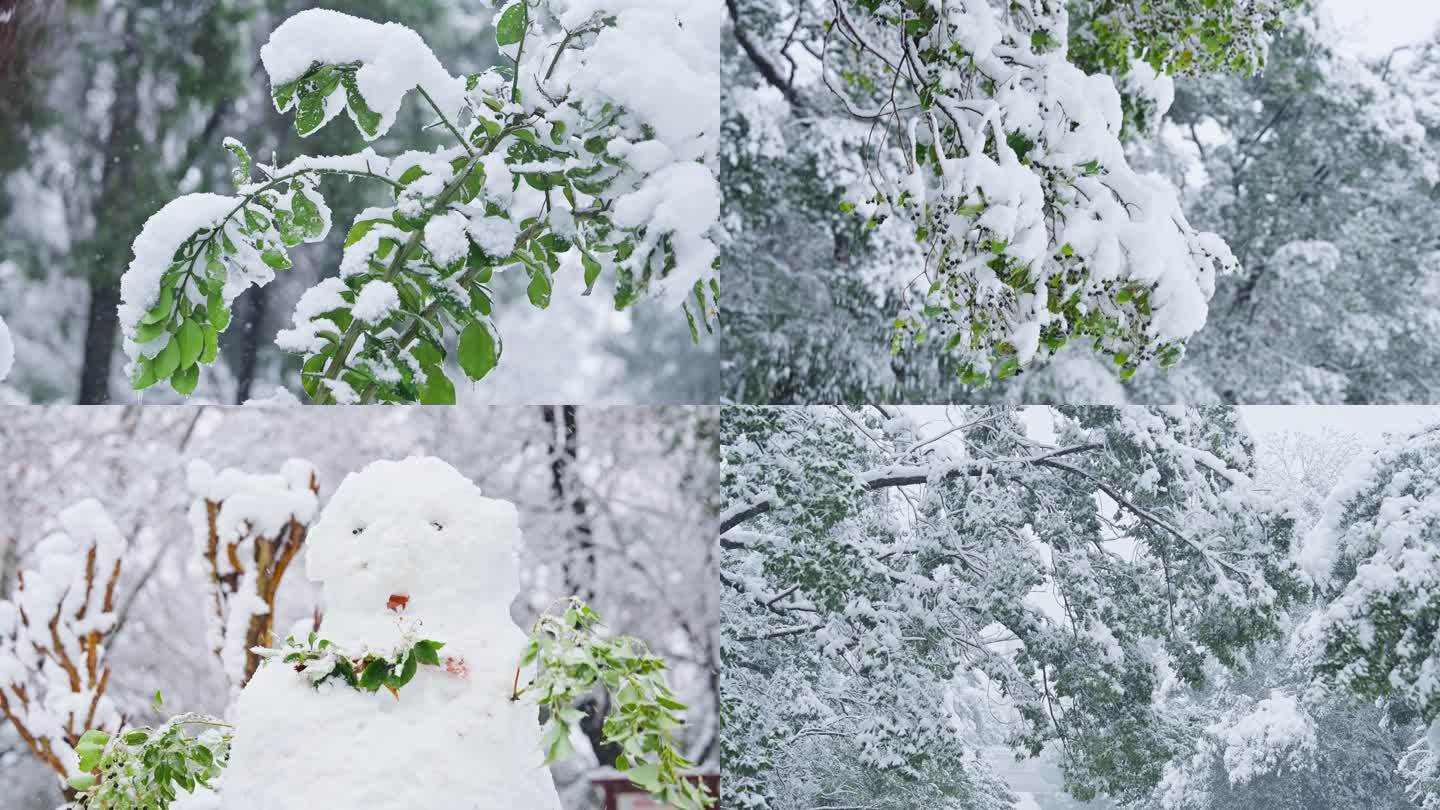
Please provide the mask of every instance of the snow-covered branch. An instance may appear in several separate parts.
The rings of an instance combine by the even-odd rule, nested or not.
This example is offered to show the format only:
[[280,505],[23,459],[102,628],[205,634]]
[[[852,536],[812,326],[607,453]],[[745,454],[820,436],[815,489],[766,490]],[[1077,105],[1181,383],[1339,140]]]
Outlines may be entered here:
[[261,658],[253,649],[274,644],[275,597],[287,570],[306,540],[310,525],[318,513],[318,481],[313,464],[293,459],[285,463],[278,474],[254,474],[231,468],[216,473],[206,462],[196,461],[189,468],[189,488],[196,499],[190,508],[189,517],[196,545],[201,555],[211,599],[209,630],[211,646],[234,690],[243,687],[260,665]]
[[36,757],[52,770],[61,782],[76,774],[77,761],[72,748],[88,728],[115,729],[121,718],[106,694],[110,673],[106,660],[106,643],[115,627],[116,592],[126,545],[124,538],[99,502],[87,499],[59,513],[59,530],[43,539],[34,552],[38,564],[17,574],[18,584],[14,601],[0,601],[0,709]]

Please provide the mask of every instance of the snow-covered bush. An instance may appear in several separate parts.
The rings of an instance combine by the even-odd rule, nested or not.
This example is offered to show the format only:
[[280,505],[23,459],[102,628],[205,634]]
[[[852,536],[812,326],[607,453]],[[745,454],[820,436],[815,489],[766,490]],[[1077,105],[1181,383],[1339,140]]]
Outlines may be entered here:
[[171,202],[153,216],[135,241],[135,256],[123,280],[120,316],[133,386],[140,390],[166,380],[182,395],[195,390],[200,366],[214,361],[234,300],[250,286],[264,286],[291,265],[288,248],[325,239],[333,223],[318,184],[322,176],[364,180],[390,189],[394,202],[359,213],[347,237],[339,274],[304,292],[296,307],[293,327],[278,334],[277,345],[302,357],[302,384],[316,402],[455,401],[443,363],[451,354],[469,380],[481,380],[500,360],[504,350],[489,284],[500,271],[525,273],[530,303],[547,307],[556,272],[583,273],[588,293],[605,276],[621,309],[654,292],[683,309],[695,338],[718,322],[717,252],[711,237],[720,209],[713,164],[718,136],[718,4],[659,0],[610,6],[596,0],[509,0],[495,15],[495,38],[509,67],[452,77],[414,31],[321,9],[301,12],[280,25],[260,52],[278,111],[295,113],[296,132],[307,136],[344,111],[367,141],[388,133],[404,96],[414,89],[455,142],[435,151],[381,155],[370,149],[344,156],[301,156],[284,165],[256,164],[238,139],[225,139],[235,158],[235,195],[191,194]]
[[[210,787],[226,765],[231,737],[229,725],[214,717],[193,713],[185,713],[171,718],[157,728],[133,727],[113,735],[97,730],[86,731],[76,748],[80,774],[68,782],[77,792],[77,805],[88,810],[165,810],[174,803],[182,790],[189,794]],[[163,698],[156,693],[156,709],[160,707]]]
[[[677,810],[701,810],[714,806],[716,797],[710,796],[697,784],[682,775],[691,764],[678,749],[674,732],[684,724],[680,713],[688,707],[678,702],[665,680],[666,661],[648,650],[645,644],[634,637],[609,635],[600,617],[579,598],[570,597],[562,613],[544,613],[535,623],[517,672],[514,699],[524,697],[546,710],[547,718],[541,743],[548,764],[571,755],[571,735],[585,714],[574,706],[596,687],[605,689],[616,708],[604,722],[604,742],[622,749],[616,766],[633,782],[646,790],[657,800]],[[518,683],[522,667],[536,666],[535,679],[523,686]]]
[[278,475],[253,474],[231,468],[216,473],[205,461],[193,461],[188,469],[189,487],[194,498],[188,517],[210,593],[209,640],[232,687],[238,690],[253,674],[262,659],[252,649],[273,641],[275,596],[284,576],[305,540],[310,522],[318,515],[318,480],[312,463],[293,459],[283,465]]
[[0,709],[35,756],[53,770],[62,783],[80,774],[79,761],[72,749],[88,729],[115,729],[122,719],[106,692],[110,671],[106,663],[106,642],[116,627],[117,588],[126,541],[98,501],[85,500],[59,513],[59,530],[44,538],[35,550],[36,564],[18,575],[15,600],[0,602]]

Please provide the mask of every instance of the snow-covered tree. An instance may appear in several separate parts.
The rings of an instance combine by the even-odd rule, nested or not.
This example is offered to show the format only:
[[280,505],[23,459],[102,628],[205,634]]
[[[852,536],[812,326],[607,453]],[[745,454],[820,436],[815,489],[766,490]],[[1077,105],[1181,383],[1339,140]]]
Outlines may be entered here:
[[[731,396],[753,402],[867,401],[1148,402],[1400,402],[1433,400],[1437,247],[1426,235],[1437,213],[1434,91],[1440,49],[1424,42],[1377,61],[1348,56],[1319,3],[1154,3],[1144,4],[1068,1],[1068,60],[1086,73],[1110,75],[1116,85],[1125,159],[1142,176],[1158,171],[1179,188],[1182,211],[1195,229],[1219,234],[1234,252],[1239,271],[1216,279],[1203,327],[1184,343],[1186,361],[1171,369],[1119,380],[1113,358],[1090,350],[1090,340],[1070,340],[1050,362],[983,389],[961,383],[968,360],[928,326],[947,306],[925,310],[914,300],[936,277],[935,229],[919,244],[910,217],[871,226],[832,207],[853,188],[896,187],[909,174],[903,158],[904,124],[925,114],[916,98],[877,121],[861,119],[835,101],[823,79],[844,90],[847,77],[870,75],[846,62],[842,26],[827,34],[832,3],[751,4],[739,0],[726,56],[726,175],[731,328],[726,335]],[[897,313],[909,306],[926,325],[925,342],[897,355],[877,312]],[[1160,76],[1137,54],[1135,36],[1156,44],[1150,55],[1195,53],[1188,66]],[[870,76],[875,108],[887,101],[890,83]],[[1218,25],[1236,42],[1212,51],[1199,38],[1213,41]],[[899,51],[899,38],[869,40]],[[907,62],[896,82],[903,91],[910,69]],[[1111,38],[1131,49],[1106,50]]]
[[[738,0],[730,4],[735,49],[727,53],[727,203],[732,219],[727,249],[737,254],[739,316],[763,318],[768,306],[784,310],[791,285],[766,283],[763,273],[814,277],[822,302],[894,328],[895,349],[922,342],[967,384],[1012,377],[1073,341],[1094,347],[1125,378],[1151,360],[1171,365],[1182,357],[1185,341],[1203,326],[1217,277],[1236,265],[1222,239],[1190,227],[1172,187],[1132,169],[1121,142],[1122,131],[1143,106],[1151,120],[1163,114],[1173,95],[1171,76],[1219,69],[1249,71],[1261,64],[1280,11],[1292,2],[1205,3],[1182,0],[1146,4],[1144,12],[1111,2],[870,2],[754,4]],[[757,388],[784,387],[783,374],[808,375],[824,360],[762,329],[741,339],[743,363],[770,368],[776,357],[749,357],[749,345],[777,344],[800,368],[738,379]],[[805,224],[785,222],[764,204],[774,197],[803,209],[833,209],[838,201],[864,215],[850,226],[831,216]],[[864,323],[846,342],[874,343],[878,332]],[[825,264],[858,261],[860,274],[840,267],[831,281]],[[791,328],[824,328],[825,318],[810,317]]]
[[274,644],[275,599],[286,572],[305,541],[311,523],[317,515],[319,485],[313,464],[292,458],[275,474],[253,474],[231,467],[217,472],[204,461],[193,461],[188,472],[188,485],[196,499],[190,507],[189,520],[208,578],[212,606],[210,632],[212,647],[233,687],[239,689],[253,675],[261,661],[254,648]]
[[1133,396],[1162,402],[1218,397],[1237,402],[1402,402],[1432,401],[1434,372],[1427,347],[1440,342],[1440,327],[1434,318],[1440,253],[1426,234],[1437,213],[1435,190],[1440,168],[1433,122],[1427,135],[1424,89],[1405,83],[1411,70],[1422,70],[1427,56],[1399,54],[1393,67],[1364,63],[1335,49],[1336,34],[1315,11],[1305,11],[1277,37],[1264,73],[1251,78],[1215,77],[1181,84],[1158,150],[1171,152],[1169,173],[1185,185],[1186,209],[1198,224],[1226,235],[1244,270],[1218,287],[1209,326],[1192,342],[1189,363],[1150,387],[1132,386]]
[[1399,765],[1410,781],[1412,799],[1425,808],[1440,806],[1440,687],[1436,674],[1440,661],[1436,651],[1440,609],[1440,478],[1434,463],[1440,450],[1440,429],[1432,427],[1356,460],[1332,494],[1321,521],[1307,537],[1301,560],[1320,591],[1331,598],[1314,626],[1321,649],[1315,669],[1320,685],[1388,704],[1397,715],[1430,724],[1426,735],[1418,740]]
[[118,729],[122,716],[106,692],[111,672],[106,655],[108,641],[116,630],[119,580],[126,541],[99,501],[86,499],[59,513],[57,530],[45,537],[35,549],[33,565],[17,573],[17,586],[12,600],[0,600],[0,710],[34,755],[53,771],[62,783],[79,773],[74,747],[88,728]]
[[[1289,561],[1292,517],[1252,486],[1253,447],[1233,410],[1068,408],[1054,420],[1055,443],[1032,436],[1018,410],[972,408],[952,412],[943,430],[903,412],[826,409],[736,409],[725,412],[722,532],[726,664],[726,764],[742,806],[771,807],[791,777],[797,728],[822,729],[845,739],[855,760],[914,782],[937,763],[974,762],[967,791],[995,782],[971,752],[988,725],[958,710],[957,689],[988,690],[1010,727],[988,731],[1028,756],[1058,747],[1068,790],[1082,799],[1102,793],[1131,802],[1149,796],[1169,759],[1189,750],[1196,738],[1195,715],[1163,700],[1168,690],[1203,686],[1277,632],[1276,613],[1300,591]],[[992,791],[962,808],[1000,801]]]
[[[1312,688],[1315,667],[1323,651],[1312,620],[1325,612],[1324,600],[1299,600],[1279,620],[1282,637],[1260,644],[1243,669],[1226,673],[1200,690],[1173,690],[1168,697],[1198,718],[1199,736],[1193,750],[1167,764],[1164,777],[1146,806],[1168,810],[1239,810],[1260,806],[1288,810],[1340,810],[1359,806],[1409,808],[1405,781],[1395,773],[1417,731],[1404,712],[1345,693]],[[1267,437],[1256,483],[1272,497],[1289,505],[1299,534],[1309,530],[1323,515],[1326,498],[1357,453],[1356,441],[1344,435],[1286,435]]]
[[389,132],[404,97],[414,88],[454,140],[446,147],[383,157],[370,148],[352,155],[297,158],[284,165],[255,164],[239,140],[224,141],[236,160],[234,196],[198,194],[178,198],[152,217],[135,242],[135,257],[122,282],[121,318],[133,387],[142,390],[166,379],[182,395],[195,390],[201,365],[213,363],[235,299],[249,287],[266,285],[291,264],[288,248],[326,238],[332,215],[319,191],[319,179],[330,175],[379,183],[393,194],[392,204],[366,209],[350,229],[339,273],[307,291],[297,305],[293,328],[280,332],[277,345],[301,357],[304,389],[318,402],[418,401],[450,404],[456,396],[443,364],[452,351],[466,377],[477,381],[493,369],[503,354],[489,283],[507,267],[527,275],[530,304],[548,307],[557,271],[583,272],[588,293],[604,274],[620,309],[657,290],[688,317],[695,340],[718,319],[717,253],[710,235],[719,213],[719,193],[712,167],[719,132],[712,104],[719,78],[706,66],[718,27],[718,8],[660,1],[612,10],[593,2],[557,4],[512,0],[495,16],[495,42],[511,66],[459,77],[450,74],[413,30],[324,10],[303,11],[278,27],[260,53],[279,112],[295,111],[295,130],[305,137],[344,110],[367,141]]

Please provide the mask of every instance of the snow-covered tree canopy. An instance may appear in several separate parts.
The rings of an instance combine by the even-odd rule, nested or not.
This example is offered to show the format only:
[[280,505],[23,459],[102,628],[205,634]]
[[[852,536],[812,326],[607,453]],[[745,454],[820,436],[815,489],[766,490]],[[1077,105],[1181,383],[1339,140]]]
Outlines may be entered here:
[[1302,562],[1321,590],[1335,596],[1318,622],[1325,649],[1316,670],[1327,682],[1369,698],[1393,700],[1431,722],[1440,717],[1440,574],[1440,445],[1439,426],[1357,460],[1334,490],[1321,520],[1307,538]]
[[[1097,82],[1109,76],[1119,100],[1120,138],[1128,167],[1143,178],[1161,174],[1176,187],[1185,218],[1196,232],[1215,232],[1232,250],[1238,271],[1216,277],[1202,328],[1184,340],[1185,363],[1132,377],[1088,337],[1071,336],[1047,363],[1043,342],[1029,367],[1002,353],[988,359],[991,372],[1026,372],[981,389],[965,345],[971,339],[928,289],[942,277],[936,228],[880,200],[873,218],[841,214],[836,202],[899,197],[917,170],[930,188],[964,188],[905,156],[918,149],[929,162],[930,114],[941,122],[942,150],[952,159],[968,154],[945,129],[946,116],[921,105],[908,55],[897,74],[853,40],[832,2],[734,3],[724,56],[726,114],[724,143],[729,301],[727,391],[737,401],[802,404],[819,401],[1196,402],[1426,402],[1435,399],[1439,251],[1427,236],[1437,215],[1434,104],[1438,50],[1432,36],[1381,60],[1356,56],[1351,33],[1328,23],[1326,3],[1065,2],[1066,60]],[[942,74],[958,79],[947,91],[1033,141],[1023,122],[1065,120],[1053,107],[1030,116],[1018,107],[1014,127],[1000,103],[1028,88],[1044,102],[1047,84],[993,94],[967,62]],[[1032,76],[1044,62],[1026,37],[1030,18],[1022,11],[1011,26],[998,2],[990,4],[1016,64],[1005,73]],[[852,2],[840,7],[869,45],[894,65],[904,46],[895,29]],[[1065,223],[1090,203],[1043,210],[1053,251],[1032,277],[1052,275]],[[925,333],[924,343],[894,354],[894,313]],[[940,33],[920,11],[894,11],[890,14],[933,40]],[[983,277],[998,260],[975,242],[965,256]],[[1021,168],[1065,131],[1042,129],[1039,147],[1015,151]],[[1043,161],[1033,164],[1042,193],[1065,189]],[[1083,312],[1109,313],[1117,302],[1086,293]],[[1042,334],[1060,338],[1061,313],[1043,313]],[[1232,42],[1213,52],[1202,41],[1221,29]],[[989,126],[985,155],[1000,164],[998,138]],[[1008,328],[980,336],[981,343],[1013,342]],[[981,236],[968,219],[949,235]],[[1125,46],[1107,60],[1100,45],[1112,40]],[[1169,54],[1159,72],[1142,57]],[[1018,292],[1007,323],[1021,324]],[[995,275],[990,287],[1006,297],[1004,278]],[[1174,64],[1188,50],[1195,55],[1183,70]]]
[[117,627],[118,591],[125,540],[101,503],[87,498],[59,513],[59,528],[35,547],[33,564],[18,573],[14,600],[0,600],[0,710],[33,754],[53,771],[61,782],[80,773],[73,748],[87,729],[115,729],[121,722],[119,711],[106,691],[111,671],[106,659],[108,641]]
[[[1222,68],[1247,71],[1259,66],[1285,1],[1240,4],[1232,2],[1080,3],[1073,13],[1064,0],[917,2],[867,0],[818,4],[807,21],[808,3],[793,11],[794,26],[767,31],[734,14],[738,40],[766,80],[792,103],[814,104],[799,88],[821,83],[841,101],[840,116],[869,125],[861,142],[848,145],[866,165],[841,180],[845,210],[857,209],[871,228],[894,216],[905,224],[886,233],[890,242],[913,237],[916,248],[886,246],[903,274],[907,300],[894,325],[896,351],[914,342],[942,345],[966,383],[1010,377],[1080,338],[1112,360],[1124,379],[1152,360],[1167,366],[1179,362],[1186,340],[1204,325],[1216,278],[1237,266],[1223,239],[1190,227],[1172,186],[1131,169],[1121,141],[1127,108],[1145,107],[1151,119],[1164,114],[1174,93],[1169,74]],[[789,63],[788,75],[754,42],[769,39]],[[755,135],[767,110],[737,109]],[[1114,81],[1087,68],[1126,76],[1127,105]]]
[[298,157],[280,166],[255,162],[238,139],[223,142],[235,159],[235,195],[190,194],[157,211],[134,242],[134,258],[123,280],[120,316],[133,386],[141,390],[166,380],[182,395],[195,390],[200,366],[214,361],[236,297],[291,267],[290,247],[324,239],[333,224],[318,181],[329,176],[377,183],[393,192],[393,204],[363,210],[349,231],[339,273],[305,292],[296,306],[293,327],[278,334],[278,346],[301,357],[304,389],[318,402],[455,401],[443,363],[452,355],[468,379],[480,380],[504,353],[489,285],[498,271],[524,272],[531,305],[546,308],[557,272],[583,273],[587,293],[602,275],[613,281],[617,309],[657,292],[683,311],[696,341],[718,321],[717,251],[711,235],[720,211],[714,165],[718,141],[716,57],[719,7],[660,0],[611,8],[600,2],[510,0],[495,15],[495,41],[510,66],[461,77],[451,75],[413,30],[320,9],[301,12],[278,27],[260,52],[277,111],[294,112],[296,131],[306,137],[344,111],[367,141],[387,134],[406,95],[415,90],[454,142],[433,152]]
[[1012,409],[956,408],[943,429],[889,409],[740,409],[724,413],[722,530],[727,794],[744,807],[788,807],[804,764],[794,761],[813,735],[841,735],[845,755],[902,783],[925,783],[933,769],[965,763],[957,795],[990,796],[958,807],[1004,806],[974,748],[990,739],[1005,741],[1023,755],[1058,746],[1068,790],[1081,799],[1102,793],[1130,802],[1150,796],[1168,759],[1188,753],[1198,738],[1197,715],[1164,699],[1174,689],[1201,687],[1277,632],[1275,615],[1302,590],[1289,558],[1294,517],[1253,486],[1253,446],[1234,410],[1074,408],[1054,415],[1036,434],[1036,413]]

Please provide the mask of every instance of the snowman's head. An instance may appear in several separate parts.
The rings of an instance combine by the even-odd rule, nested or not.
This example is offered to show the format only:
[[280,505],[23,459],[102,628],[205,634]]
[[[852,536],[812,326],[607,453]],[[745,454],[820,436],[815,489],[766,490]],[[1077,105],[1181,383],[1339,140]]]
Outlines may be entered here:
[[516,554],[520,536],[516,510],[511,503],[483,497],[478,487],[448,464],[436,458],[414,457],[401,461],[377,461],[344,479],[308,535],[307,577],[324,585],[327,621],[386,617],[403,605],[404,614],[430,625],[475,618],[476,609],[507,609],[518,589]]

